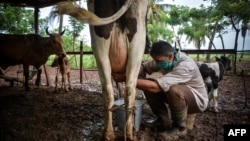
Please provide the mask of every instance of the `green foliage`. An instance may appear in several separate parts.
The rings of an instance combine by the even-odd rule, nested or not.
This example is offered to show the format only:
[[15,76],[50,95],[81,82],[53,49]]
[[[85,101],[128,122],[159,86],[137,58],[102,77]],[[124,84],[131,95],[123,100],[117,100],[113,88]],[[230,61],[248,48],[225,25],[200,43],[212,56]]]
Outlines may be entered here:
[[173,39],[174,35],[172,31],[167,27],[167,22],[169,21],[169,17],[166,13],[168,12],[164,11],[164,7],[158,6],[160,5],[155,5],[154,2],[151,1],[150,5],[149,3],[149,8],[147,18],[148,16],[147,31],[148,32],[147,34],[149,37],[150,42],[154,42],[158,40],[165,40],[171,43],[173,42]]
[[[216,6],[216,9],[222,13],[223,13],[223,16],[229,21],[236,33],[235,38],[234,49],[238,50],[238,38],[240,30],[244,31],[243,32],[243,39],[244,37],[244,32],[246,32],[246,28],[244,28],[244,26],[249,24],[250,20],[250,1],[248,0],[219,0]],[[240,24],[244,25],[242,26],[243,28],[241,29],[237,26]],[[244,49],[244,46],[243,47]]]
[[[83,68],[86,69],[95,69],[97,68],[96,63],[95,57],[92,55],[83,55]],[[69,59],[71,68],[76,68],[76,66],[80,66],[80,55],[76,55],[77,61],[78,59],[78,64],[76,65],[75,59],[74,57],[76,56],[72,55],[67,55],[67,56]],[[55,57],[55,55],[51,55],[46,63],[46,65],[50,66],[52,63]],[[87,49],[91,47],[85,46],[84,47],[84,48],[88,48]]]
[[71,34],[75,37],[79,36],[81,31],[84,29],[84,24],[83,24],[75,19],[71,17],[69,17],[69,22],[70,24],[72,29],[70,31]]
[[86,55],[84,56],[83,57],[83,65],[85,69],[87,68],[91,68],[92,69],[97,68],[96,63],[95,57],[92,55]]
[[148,27],[148,34],[151,41],[152,42],[154,42],[160,39],[161,39],[165,40],[169,42],[173,42],[173,35],[172,31],[166,28],[166,25],[159,22],[152,22],[152,24],[148,24],[147,29]]
[[8,5],[4,4],[0,4],[0,22],[1,20],[0,28],[0,32],[5,33],[12,33],[16,34],[25,33],[34,33],[34,17],[33,10],[22,8],[24,7],[12,7]]
[[183,23],[188,21],[190,16],[189,9],[188,7],[183,6],[179,7],[173,6],[170,11],[169,14],[170,17],[169,18],[168,24],[169,24],[173,26],[177,26],[182,24]]
[[[63,36],[62,39],[63,37],[64,44],[63,45],[66,52],[71,51],[72,51],[72,47],[73,37],[71,36]],[[76,45],[77,48],[79,45]]]
[[39,28],[39,34],[42,36],[48,36],[46,33],[46,28],[49,27],[48,24],[49,18],[47,17],[45,18],[40,18],[39,21],[39,26],[38,24]]

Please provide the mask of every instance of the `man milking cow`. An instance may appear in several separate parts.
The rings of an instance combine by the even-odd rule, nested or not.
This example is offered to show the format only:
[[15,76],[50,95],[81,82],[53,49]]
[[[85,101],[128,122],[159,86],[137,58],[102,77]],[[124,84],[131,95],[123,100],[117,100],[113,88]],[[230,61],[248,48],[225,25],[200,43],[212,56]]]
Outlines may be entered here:
[[[145,76],[145,74],[152,74],[153,72],[160,71],[163,75],[156,79],[138,79],[137,84],[137,88],[143,90],[146,97],[147,101],[153,112],[158,118],[158,119],[153,122],[153,127],[159,134],[159,138],[163,140],[175,140],[181,136],[185,135],[188,129],[192,130],[196,113],[202,112],[207,108],[208,102],[208,98],[206,88],[201,75],[199,69],[194,61],[184,53],[181,52],[175,49],[168,43],[164,41],[159,41],[152,44],[152,48],[150,54],[153,59],[152,61],[142,63],[139,75]],[[167,106],[164,104],[168,104],[171,114],[172,124],[169,128],[169,118]]]
[[[91,29],[93,51],[96,59],[104,97],[104,119],[105,125],[102,140],[114,140],[114,131],[112,123],[112,108],[114,100],[111,81],[111,73],[113,79],[117,82],[126,82],[126,88],[125,105],[126,115],[125,136],[127,140],[135,140],[134,135],[133,114],[135,94],[135,85],[144,91],[148,102],[152,110],[158,117],[155,123],[160,123],[160,126],[156,126],[163,138],[175,138],[175,135],[184,135],[187,128],[192,129],[195,113],[201,112],[205,110],[207,106],[208,100],[206,88],[196,63],[190,58],[183,53],[174,50],[171,45],[163,41],[160,41],[153,44],[150,54],[154,60],[143,64],[139,69],[142,56],[144,51],[146,32],[145,20],[147,8],[147,1],[98,1],[96,0],[89,4],[90,9],[99,16],[92,14],[86,15],[87,10],[78,7],[71,3],[59,3],[54,13],[65,14],[72,16],[80,21],[89,23],[93,25],[106,25],[104,26],[92,26]],[[154,80],[136,79],[140,68],[140,75],[147,73],[150,74],[155,71],[161,71],[163,76]],[[125,15],[118,20],[116,19],[110,23],[108,19],[113,19],[108,17],[116,12],[122,13],[116,9],[127,9]],[[173,122],[171,129],[165,124],[168,117],[168,111],[165,102],[169,105]],[[99,17],[105,18],[104,22],[99,22]],[[116,53],[118,49],[121,53]],[[121,7],[123,5],[126,7]]]

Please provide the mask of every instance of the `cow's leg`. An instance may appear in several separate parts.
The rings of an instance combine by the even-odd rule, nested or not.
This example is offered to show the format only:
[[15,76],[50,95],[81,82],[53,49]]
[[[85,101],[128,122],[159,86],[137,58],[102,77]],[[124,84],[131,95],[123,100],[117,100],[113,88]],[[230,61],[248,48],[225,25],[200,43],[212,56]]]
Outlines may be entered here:
[[29,65],[24,65],[23,63],[23,72],[25,80],[24,78],[25,83],[24,81],[24,86],[26,90],[30,90],[28,83],[29,79]]
[[65,90],[64,87],[65,89],[64,84],[64,76],[62,72],[61,73],[61,89],[64,90]]
[[37,67],[37,78],[35,82],[35,84],[38,88],[40,86],[41,78],[42,69],[39,67]]
[[103,100],[104,104],[104,130],[103,134],[102,139],[106,141],[112,141],[115,139],[113,126],[112,119],[112,109],[114,102],[114,94],[112,82],[111,77],[111,65],[109,59],[109,48],[110,40],[107,40],[103,38],[101,38],[95,35],[94,38],[95,38],[95,42],[92,43],[93,50],[96,60],[98,71],[99,74],[102,87]]
[[215,112],[219,112],[218,105],[217,97],[218,95],[218,88],[217,88],[213,90],[213,94],[214,108]]
[[[126,77],[127,75],[125,96],[126,114],[126,118],[127,116],[125,135],[126,133],[127,140],[134,140],[135,134],[134,119],[135,113],[134,115],[135,109],[135,102],[136,88],[136,84],[140,66],[141,58],[139,57],[134,57],[130,56],[129,59],[128,63],[127,72]],[[140,56],[142,57],[141,53],[139,54],[140,50],[141,49],[137,50],[138,56]],[[144,49],[143,46],[142,49]]]
[[67,75],[68,80],[69,90],[73,90],[72,89],[70,78],[70,72],[68,72]]
[[[147,5],[147,1],[141,0],[137,0],[139,1],[134,1],[131,7],[127,13],[132,18],[128,19],[128,24],[135,20],[136,20],[137,25],[136,23],[135,28],[129,28],[129,33],[131,33],[135,32],[134,35],[128,35],[130,41],[129,45],[128,54],[128,59],[126,71],[126,94],[125,92],[126,118],[127,116],[126,123],[125,128],[126,128],[125,132],[127,141],[128,140],[135,140],[135,134],[134,121],[133,123],[134,117],[134,108],[136,91],[136,87],[137,79],[139,71],[141,64],[143,54],[145,49],[146,37],[146,25],[145,20],[146,22]],[[133,30],[136,29],[136,31]]]
[[58,75],[56,75],[55,82],[55,91],[57,94],[58,90]]
[[[102,76],[100,77],[102,88],[103,97],[104,105],[104,118],[105,116],[104,123],[105,123],[104,128],[104,136],[103,134],[104,140],[109,141],[114,140],[115,137],[114,134],[112,119],[112,109],[114,102],[114,98],[113,87],[111,79],[111,70],[110,65],[105,65],[109,62],[104,61],[106,60],[110,60],[108,58],[104,59],[105,58],[103,55],[100,60],[98,59],[100,61],[98,69],[99,71],[99,76]],[[105,56],[107,57],[109,56]]]
[[[126,82],[125,101],[126,115],[127,119],[126,120],[125,132],[127,140],[135,140],[135,134],[134,119],[135,113],[134,115],[135,109],[135,103],[136,87],[137,79],[141,62],[143,51],[144,53],[144,46],[137,44],[131,46],[135,47],[129,50],[129,57],[127,67]],[[144,43],[143,39],[142,39],[138,41],[142,44]],[[142,48],[140,50],[139,46],[140,47]],[[138,48],[134,48],[137,46]]]
[[104,114],[105,118],[104,120],[105,124],[104,129],[104,134],[103,136],[105,141],[110,141],[114,140],[115,136],[114,137],[114,132],[112,120],[112,109],[114,102],[114,96],[112,84],[111,79],[107,77],[109,75],[104,75],[107,73],[102,71],[98,74],[105,76],[105,78],[101,78],[104,80],[101,80],[102,86],[103,95],[104,107]]
[[67,81],[66,77],[66,73],[64,72],[62,75],[62,81],[64,88],[64,89],[67,93],[69,91],[67,86],[66,85],[66,79]]
[[57,70],[55,80],[55,93],[59,92],[58,91],[58,67]]
[[209,103],[208,104],[208,108],[214,107],[212,106],[213,102],[213,93],[214,89],[212,87],[211,89],[208,93]]

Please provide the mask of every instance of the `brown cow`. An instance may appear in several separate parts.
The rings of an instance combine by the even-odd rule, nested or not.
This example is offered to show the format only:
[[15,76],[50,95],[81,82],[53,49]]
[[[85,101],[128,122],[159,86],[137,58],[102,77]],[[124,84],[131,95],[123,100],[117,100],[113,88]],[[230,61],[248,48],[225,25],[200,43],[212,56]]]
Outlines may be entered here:
[[[58,67],[57,70],[55,81],[55,92],[58,92],[58,70],[60,71],[62,78],[62,89],[66,91],[67,93],[70,90],[72,90],[70,78],[70,63],[67,56],[65,55],[61,55],[63,56],[56,56],[54,59],[54,60],[51,65],[53,67]],[[67,81],[68,81],[68,83],[69,87],[66,86],[66,82]],[[67,80],[66,80],[66,76],[67,78]]]
[[135,140],[135,129],[133,121],[134,119],[134,109],[136,89],[136,85],[143,54],[145,49],[146,37],[146,17],[148,0],[92,0],[88,2],[88,8],[97,15],[94,15],[88,11],[68,2],[60,3],[57,6],[56,12],[60,14],[67,14],[83,22],[87,22],[93,25],[99,25],[90,27],[93,53],[96,59],[99,74],[101,82],[104,101],[104,113],[105,117],[104,122],[105,123],[103,135],[103,140],[115,140],[114,129],[112,123],[112,109],[114,102],[114,94],[111,77],[113,77],[115,81],[119,81],[126,76],[125,104],[126,114],[126,123],[124,130],[126,140]]
[[63,45],[63,41],[61,37],[62,34],[63,36],[64,31],[59,34],[52,34],[48,32],[48,28],[46,28],[46,33],[50,36],[48,37],[41,37],[40,35],[32,34],[22,35],[18,35],[12,34],[14,35],[6,34],[0,34],[0,67],[5,68],[9,67],[14,65],[23,64],[23,65],[25,80],[24,87],[25,85],[26,90],[29,90],[28,82],[29,72],[29,65],[31,65],[35,67],[38,71],[37,75],[36,84],[38,86],[40,85],[41,75],[42,70],[40,69],[41,65],[45,64],[48,59],[49,56],[53,54],[59,55],[59,56],[64,53]]

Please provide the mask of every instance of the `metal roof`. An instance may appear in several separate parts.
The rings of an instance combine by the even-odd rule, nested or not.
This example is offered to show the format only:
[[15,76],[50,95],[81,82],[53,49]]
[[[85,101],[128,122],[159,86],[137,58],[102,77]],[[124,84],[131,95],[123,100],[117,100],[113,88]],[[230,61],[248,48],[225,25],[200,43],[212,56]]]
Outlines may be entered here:
[[[50,6],[54,5],[59,2],[64,1],[70,1],[68,0],[0,0],[0,3],[10,4],[11,6],[24,7],[32,7],[41,8]],[[69,0],[72,1],[76,1],[74,0]]]

